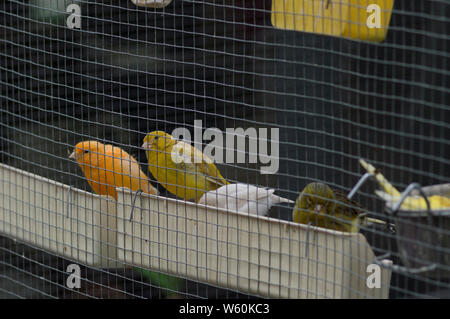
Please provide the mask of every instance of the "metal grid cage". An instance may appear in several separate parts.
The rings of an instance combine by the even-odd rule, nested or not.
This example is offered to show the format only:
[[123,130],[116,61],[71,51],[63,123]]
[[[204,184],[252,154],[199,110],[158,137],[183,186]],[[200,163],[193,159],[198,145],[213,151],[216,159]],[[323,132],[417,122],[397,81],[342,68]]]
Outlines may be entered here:
[[[331,0],[248,1],[134,0],[108,1],[66,0],[12,0],[0,2],[0,298],[450,298],[450,186],[449,22],[450,2],[434,0]],[[380,172],[397,188],[398,194],[380,198]],[[302,190],[313,182],[326,184],[334,191],[310,195]],[[358,160],[363,159],[377,168],[368,174]],[[385,224],[365,223],[368,217],[383,220]],[[155,130],[171,134],[152,139]]]

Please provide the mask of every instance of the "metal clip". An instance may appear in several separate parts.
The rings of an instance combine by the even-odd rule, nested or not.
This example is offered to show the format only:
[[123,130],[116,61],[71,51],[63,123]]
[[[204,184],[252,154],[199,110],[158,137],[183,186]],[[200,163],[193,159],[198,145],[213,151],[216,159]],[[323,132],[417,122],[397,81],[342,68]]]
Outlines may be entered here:
[[427,205],[428,213],[428,217],[429,223],[431,220],[431,215],[432,213],[430,204],[426,195],[422,189],[421,185],[417,183],[411,183],[401,195],[400,199],[392,208],[392,214],[395,214],[400,208],[403,202],[406,198],[411,192],[412,190],[417,189],[420,194],[425,200]]
[[395,216],[400,208],[403,202],[410,193],[415,189],[417,189],[421,196],[423,196],[426,202],[428,211],[427,217],[428,225],[432,227],[432,213],[430,204],[426,195],[422,189],[421,185],[417,183],[411,183],[403,192],[401,195],[400,200],[392,207],[391,212],[388,208],[386,211],[392,215]]
[[[357,183],[349,193],[347,196],[348,199],[352,199],[352,198],[361,187],[368,179],[372,177],[375,178],[375,175],[369,172],[366,172],[359,180]],[[396,232],[396,228],[395,224],[390,223],[386,222],[386,227],[390,233],[395,234]]]
[[67,200],[66,217],[69,218],[71,217],[71,211],[72,213],[71,204],[71,193],[72,185],[69,185],[69,187],[67,193],[67,197],[66,195]]
[[374,177],[375,176],[371,173],[368,172],[364,174],[357,183],[347,196],[348,199],[351,199],[356,193],[359,189],[370,177]]
[[306,239],[305,242],[305,258],[308,258],[309,248],[309,241],[310,227],[312,224],[312,222],[309,222],[307,225]]
[[135,202],[138,194],[142,193],[142,190],[140,189],[138,190],[137,190],[133,197],[132,201],[132,205],[131,210],[130,217],[129,221],[131,222],[133,218],[133,214],[135,206]]
[[416,268],[412,268],[391,264],[392,265],[387,265],[381,261],[391,256],[390,252],[386,253],[386,254],[376,257],[375,258],[373,262],[381,267],[392,270],[392,271],[411,274],[418,274],[424,272],[430,271],[435,269],[438,265],[434,264],[428,266],[424,266]]

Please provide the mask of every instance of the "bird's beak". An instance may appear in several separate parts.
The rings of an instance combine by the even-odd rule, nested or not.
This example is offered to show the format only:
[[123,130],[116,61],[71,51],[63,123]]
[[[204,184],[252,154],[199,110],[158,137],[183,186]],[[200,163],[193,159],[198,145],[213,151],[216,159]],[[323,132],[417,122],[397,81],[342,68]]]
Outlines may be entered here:
[[314,212],[319,213],[322,211],[322,205],[318,204],[314,207]]
[[151,144],[149,142],[145,141],[142,145],[142,148],[146,150],[150,150],[151,148]]
[[70,159],[75,159],[75,151],[73,151],[69,156]]

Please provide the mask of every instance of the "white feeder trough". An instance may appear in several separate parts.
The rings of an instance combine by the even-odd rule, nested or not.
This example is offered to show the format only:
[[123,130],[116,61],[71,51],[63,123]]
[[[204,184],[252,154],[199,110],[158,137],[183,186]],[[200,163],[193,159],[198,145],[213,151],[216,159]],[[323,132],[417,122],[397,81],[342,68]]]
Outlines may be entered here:
[[114,199],[106,196],[98,196],[31,173],[2,164],[0,164],[0,233],[53,252],[81,263],[104,268],[118,266],[116,252],[116,204]]
[[[373,264],[375,256],[370,246],[361,233],[351,234],[269,218],[228,211],[212,207],[159,196],[133,193],[129,189],[118,188],[117,219],[118,235],[117,240],[119,261],[167,273],[249,294],[275,298],[388,298],[391,271]],[[383,263],[389,266],[393,262],[384,259]]]

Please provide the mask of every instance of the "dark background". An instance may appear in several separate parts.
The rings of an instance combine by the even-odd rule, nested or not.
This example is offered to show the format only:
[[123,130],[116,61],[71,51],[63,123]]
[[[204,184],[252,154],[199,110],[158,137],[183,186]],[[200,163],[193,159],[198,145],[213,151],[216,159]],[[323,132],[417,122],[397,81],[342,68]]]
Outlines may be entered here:
[[[204,128],[275,127],[280,128],[280,169],[276,175],[259,175],[259,164],[227,164],[218,166],[228,180],[274,187],[279,194],[294,200],[305,185],[312,180],[325,181],[333,187],[348,192],[363,173],[357,159],[363,157],[375,165],[401,190],[412,182],[428,185],[449,182],[450,155],[449,62],[449,29],[450,4],[443,1],[396,1],[387,37],[383,43],[370,43],[272,28],[270,20],[271,1],[198,1],[176,0],[164,9],[138,8],[128,1],[54,1],[55,8],[40,9],[46,1],[32,0],[28,2],[8,1],[0,3],[0,162],[83,189],[90,190],[76,164],[67,158],[67,151],[81,140],[96,139],[120,146],[138,158],[147,172],[145,153],[139,148],[145,134],[156,129],[170,132],[177,127],[192,129],[194,119],[203,120]],[[430,291],[436,288],[394,273],[391,285],[391,297],[410,297],[407,290]],[[8,278],[18,250],[35,251],[4,238],[0,242],[0,271]],[[82,30],[70,30],[65,25],[65,3],[79,3],[82,10]],[[356,197],[373,213],[381,214],[382,206],[373,194],[374,184],[369,182]],[[382,239],[376,231],[366,235],[376,252],[396,244]],[[271,216],[289,219],[292,207],[279,207],[271,210]],[[194,295],[215,297],[222,293],[214,289],[204,293],[197,287]],[[58,257],[46,254],[49,272],[51,263]],[[159,296],[158,292],[146,292],[148,296]],[[106,274],[97,272],[96,276],[103,278]]]

